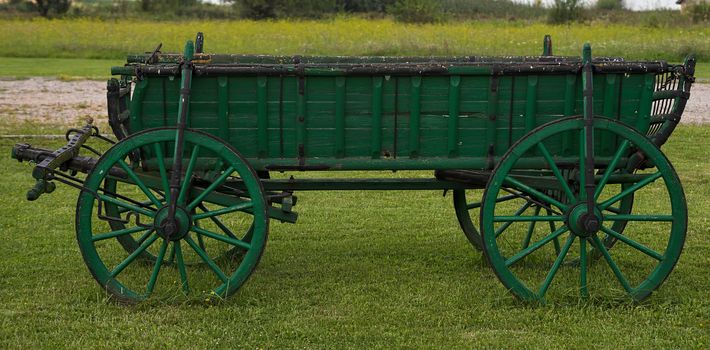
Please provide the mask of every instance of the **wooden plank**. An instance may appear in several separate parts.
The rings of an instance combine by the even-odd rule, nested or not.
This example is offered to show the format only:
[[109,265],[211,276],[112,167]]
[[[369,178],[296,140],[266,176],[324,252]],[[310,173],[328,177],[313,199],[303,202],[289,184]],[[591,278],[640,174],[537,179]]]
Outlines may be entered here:
[[422,76],[411,76],[410,104],[409,147],[410,158],[415,158],[419,156],[420,148],[420,140],[421,96],[421,90]]
[[229,79],[225,76],[220,76],[218,79],[218,109],[217,114],[219,133],[220,137],[227,143],[231,143],[230,135],[229,130],[229,118],[228,95]]
[[267,129],[268,125],[267,112],[267,76],[258,76],[257,79],[257,149],[257,156],[260,158],[264,158],[268,156],[268,136]]
[[372,98],[371,111],[372,115],[371,140],[371,157],[375,159],[380,157],[382,146],[382,110],[383,88],[383,77],[376,77],[372,77]]
[[448,110],[449,112],[448,127],[447,146],[448,156],[453,158],[458,156],[458,125],[460,105],[460,89],[461,77],[457,75],[450,76],[449,89],[449,103]]
[[336,93],[335,108],[335,158],[341,158],[345,156],[345,113],[346,77],[340,76],[335,78],[335,89]]

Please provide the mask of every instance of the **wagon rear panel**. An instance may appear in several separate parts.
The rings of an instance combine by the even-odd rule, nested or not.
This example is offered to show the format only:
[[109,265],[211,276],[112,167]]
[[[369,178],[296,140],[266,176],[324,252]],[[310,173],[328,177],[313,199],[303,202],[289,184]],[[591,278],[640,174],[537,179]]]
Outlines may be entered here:
[[[416,169],[491,168],[512,144],[533,128],[555,119],[582,114],[582,80],[578,74],[557,74],[491,75],[488,71],[477,74],[455,74],[404,76],[400,75],[246,75],[196,76],[193,82],[188,126],[216,135],[235,147],[259,170],[284,168],[323,169]],[[594,76],[594,109],[596,114],[619,120],[643,132],[648,131],[655,74],[650,73],[601,73]],[[149,128],[176,124],[180,80],[173,76],[147,76],[136,84],[131,104],[131,133]],[[557,156],[575,156],[578,151],[578,135],[570,135],[565,139],[560,139],[550,151]],[[604,156],[616,149],[616,140],[606,139],[598,143],[597,155]]]

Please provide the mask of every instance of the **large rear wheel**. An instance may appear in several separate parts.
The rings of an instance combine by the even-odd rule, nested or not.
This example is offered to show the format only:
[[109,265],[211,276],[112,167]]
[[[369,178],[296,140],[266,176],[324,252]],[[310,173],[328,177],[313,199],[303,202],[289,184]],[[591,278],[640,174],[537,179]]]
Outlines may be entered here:
[[[576,168],[585,175],[585,135],[583,118],[575,117],[552,122],[533,130],[511,147],[495,169],[484,196],[480,216],[484,250],[492,268],[505,287],[521,299],[531,301],[596,296],[604,298],[622,296],[636,301],[643,300],[659,287],[672,271],[680,255],[684,243],[687,225],[687,207],[679,179],[670,163],[660,150],[643,135],[618,122],[603,118],[594,119],[594,183],[593,213],[589,213],[584,186],[572,186],[562,175],[563,169]],[[634,195],[634,209],[624,213],[619,207],[623,199]],[[501,203],[497,199],[511,191],[522,194],[522,198]],[[537,164],[540,175],[520,175],[518,169],[530,170],[531,164]],[[547,194],[549,190],[563,191],[570,200],[561,201]],[[590,264],[590,254],[597,249],[605,264]],[[616,222],[625,222],[623,234],[615,229]],[[613,240],[618,241],[612,251],[603,241]],[[531,202],[544,209],[520,208]],[[588,225],[590,216],[599,225]],[[578,184],[585,184],[584,178],[578,178]],[[637,170],[636,164],[646,164]]]

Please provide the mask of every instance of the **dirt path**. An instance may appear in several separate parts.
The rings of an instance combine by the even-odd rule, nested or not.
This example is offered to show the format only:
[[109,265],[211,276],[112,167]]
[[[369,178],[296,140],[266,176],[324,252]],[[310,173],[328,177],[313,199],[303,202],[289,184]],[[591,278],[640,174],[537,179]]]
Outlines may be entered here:
[[[0,119],[12,118],[19,121],[45,121],[76,126],[82,124],[87,117],[92,117],[96,120],[102,122],[106,120],[106,91],[105,82],[93,81],[72,81],[66,82],[57,80],[40,78],[34,78],[25,80],[14,80],[0,81]],[[691,97],[682,120],[683,123],[710,123],[710,84],[696,84],[691,91]]]

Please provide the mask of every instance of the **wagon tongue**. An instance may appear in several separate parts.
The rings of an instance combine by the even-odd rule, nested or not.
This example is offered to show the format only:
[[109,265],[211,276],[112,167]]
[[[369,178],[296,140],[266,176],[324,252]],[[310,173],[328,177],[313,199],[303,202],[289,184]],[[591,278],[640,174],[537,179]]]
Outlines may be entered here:
[[22,143],[15,145],[12,150],[12,158],[16,159],[21,162],[26,161],[37,164],[32,171],[32,176],[36,180],[35,184],[27,193],[26,198],[31,201],[38,199],[43,193],[52,193],[57,186],[50,180],[55,180],[56,169],[69,170],[73,172],[85,172],[91,169],[96,161],[92,158],[79,156],[80,150],[84,144],[90,137],[98,135],[96,127],[92,125],[93,120],[89,120],[85,126],[80,129],[70,129],[67,133],[67,144],[59,149],[53,151],[45,149],[32,147],[30,144]]

